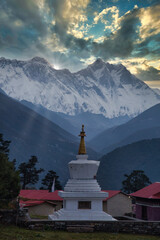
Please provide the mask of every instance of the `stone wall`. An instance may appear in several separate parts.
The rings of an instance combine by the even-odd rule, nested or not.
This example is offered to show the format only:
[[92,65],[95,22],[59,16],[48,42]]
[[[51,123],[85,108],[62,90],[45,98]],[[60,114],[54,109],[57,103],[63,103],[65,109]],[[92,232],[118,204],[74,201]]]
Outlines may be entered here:
[[160,222],[129,221],[120,221],[112,222],[114,221],[108,222],[92,222],[88,221],[84,222],[84,221],[79,222],[77,221],[67,222],[41,221],[35,221],[33,222],[31,221],[26,224],[26,222],[25,221],[25,226],[30,229],[43,230],[47,229],[54,230],[66,230],[72,232],[85,232],[98,231],[102,232],[121,233],[141,234],[156,235],[160,235]]
[[158,235],[160,235],[160,222],[153,222],[135,221],[118,221],[116,222],[96,223],[94,228],[96,232],[97,231],[109,232],[120,233],[124,233],[141,234]]
[[41,230],[66,230],[72,232],[86,232],[99,231],[103,232],[120,233],[142,234],[155,235],[160,235],[160,221],[154,222],[156,221],[134,221],[130,220],[116,221],[99,222],[89,221],[63,221],[59,222],[55,221],[41,220],[35,220],[33,221],[28,218],[28,213],[24,211],[22,212],[18,212],[18,216],[16,210],[1,210],[0,208],[0,223],[14,224],[18,224],[22,227],[26,227],[30,229]]

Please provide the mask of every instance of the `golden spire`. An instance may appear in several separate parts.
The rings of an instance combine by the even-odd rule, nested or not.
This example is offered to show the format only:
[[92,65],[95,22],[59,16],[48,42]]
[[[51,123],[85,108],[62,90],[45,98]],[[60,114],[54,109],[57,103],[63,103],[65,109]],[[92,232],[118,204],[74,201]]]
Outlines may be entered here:
[[79,155],[86,154],[86,151],[84,138],[86,135],[84,129],[84,125],[82,125],[82,130],[79,135],[81,138],[80,142],[79,149],[78,153]]

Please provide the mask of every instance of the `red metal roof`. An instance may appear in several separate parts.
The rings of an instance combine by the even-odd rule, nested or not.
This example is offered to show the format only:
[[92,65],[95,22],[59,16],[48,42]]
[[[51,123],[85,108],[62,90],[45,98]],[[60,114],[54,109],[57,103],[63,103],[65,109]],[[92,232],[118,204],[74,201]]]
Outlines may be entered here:
[[[59,190],[53,191],[55,192],[50,192],[47,190],[21,190],[19,196],[22,198],[33,200],[54,201],[63,201],[63,200],[58,194]],[[109,196],[103,201],[106,201],[116,195],[120,193],[122,191],[117,190],[113,191],[115,190],[104,190],[102,191],[107,192]]]
[[43,200],[47,201],[48,200],[56,201],[60,201],[64,200],[58,195],[59,190],[53,191],[55,192],[50,192],[47,190],[21,190],[19,196],[22,198],[33,200]]
[[29,199],[40,200],[40,199],[42,200],[45,195],[46,197],[46,195],[48,192],[48,190],[21,190],[19,195],[20,197]]
[[46,200],[59,201],[63,201],[63,200],[58,194],[59,190],[57,190],[53,192],[48,192],[44,197],[43,199]]
[[143,189],[137,191],[129,195],[136,197],[146,198],[155,199],[160,199],[160,182],[156,182],[148,186],[143,188]]
[[20,200],[20,206],[23,207],[34,206],[39,205],[45,202],[46,201],[38,201],[32,200],[26,201]]
[[102,201],[106,201],[116,195],[120,193],[122,191],[116,190],[103,190],[103,192],[107,192],[108,193],[108,197],[104,200]]

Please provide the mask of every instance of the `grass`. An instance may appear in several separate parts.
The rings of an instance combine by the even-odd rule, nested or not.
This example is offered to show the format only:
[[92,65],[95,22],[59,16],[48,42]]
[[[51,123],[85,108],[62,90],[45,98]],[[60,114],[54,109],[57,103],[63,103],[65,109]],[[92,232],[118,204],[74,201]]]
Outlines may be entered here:
[[13,226],[0,225],[0,240],[159,240],[160,238],[159,236],[138,235],[124,234],[117,234],[111,233],[113,234],[101,232],[89,233],[70,233],[62,231],[39,231],[29,230]]

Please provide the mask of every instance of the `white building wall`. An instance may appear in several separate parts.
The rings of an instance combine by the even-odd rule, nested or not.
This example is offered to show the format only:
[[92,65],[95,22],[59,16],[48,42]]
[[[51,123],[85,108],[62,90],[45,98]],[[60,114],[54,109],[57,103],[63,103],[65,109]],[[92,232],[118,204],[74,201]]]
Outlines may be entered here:
[[46,216],[50,214],[53,214],[55,210],[55,207],[53,205],[46,203],[42,203],[42,204],[34,206],[30,206],[26,208],[28,208],[28,211],[29,215],[33,215]]
[[128,196],[122,193],[120,193],[118,194],[107,200],[108,201],[103,203],[103,207],[104,211],[113,216],[122,216],[126,214],[124,213],[131,213],[132,211],[132,199]]
[[74,199],[68,199],[66,200],[65,209],[68,210],[73,211],[77,210],[78,206],[77,208],[78,204],[78,201]]
[[96,200],[92,200],[92,202],[91,206],[93,211],[102,211],[102,201]]

